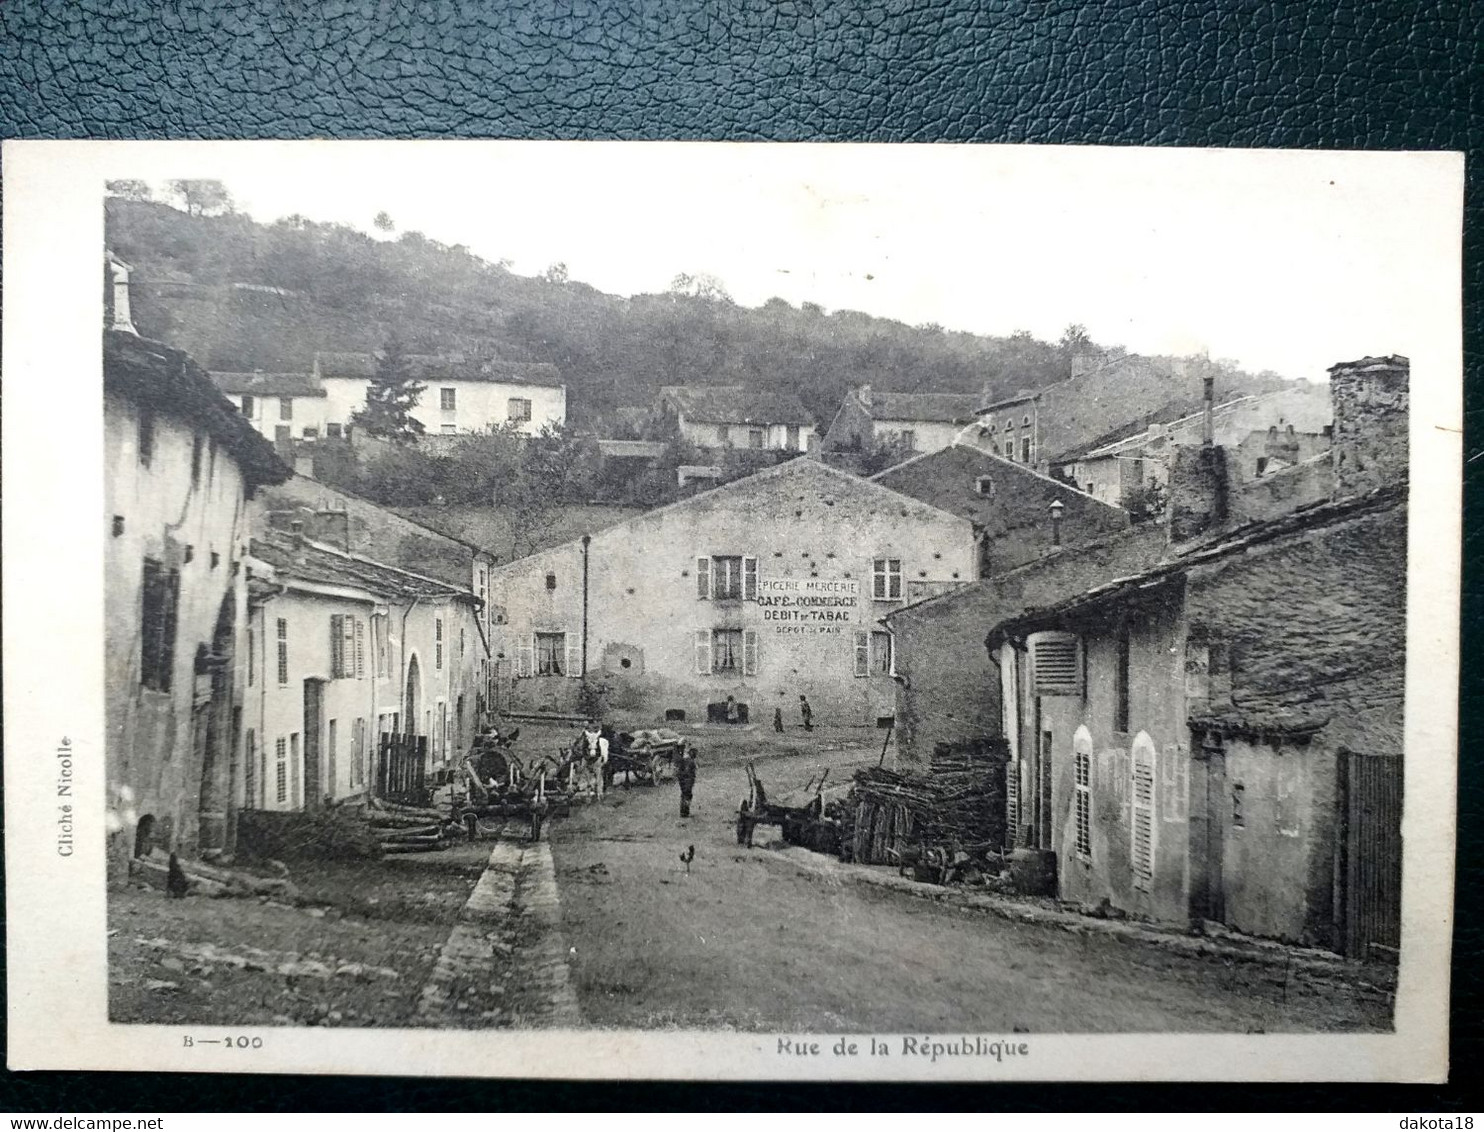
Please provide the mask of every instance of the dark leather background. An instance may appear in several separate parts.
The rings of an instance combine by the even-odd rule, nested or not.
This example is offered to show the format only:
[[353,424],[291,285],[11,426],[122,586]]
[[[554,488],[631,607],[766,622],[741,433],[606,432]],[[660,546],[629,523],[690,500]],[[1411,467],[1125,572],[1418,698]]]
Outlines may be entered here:
[[[1484,122],[1484,15],[1477,4],[1187,0],[985,3],[758,0],[673,4],[639,2],[417,3],[396,0],[128,2],[124,0],[0,0],[0,137],[217,138],[384,136],[930,141],[1459,149],[1477,156]],[[1481,760],[1474,742],[1481,681],[1465,672],[1453,1084],[1445,1088],[1125,1088],[1091,1093],[1073,1088],[829,1090],[738,1086],[719,1093],[689,1086],[551,1087],[532,1085],[37,1074],[3,1079],[0,1109],[67,1111],[344,1107],[739,1106],[1102,1108],[1343,1108],[1457,1111],[1479,1073]],[[1469,377],[1477,374],[1479,308],[1477,170],[1470,166],[1466,311]],[[1477,654],[1477,567],[1465,576],[1465,667]],[[1470,380],[1468,452],[1474,451],[1480,383]],[[1476,544],[1480,505],[1470,492],[1468,548]]]

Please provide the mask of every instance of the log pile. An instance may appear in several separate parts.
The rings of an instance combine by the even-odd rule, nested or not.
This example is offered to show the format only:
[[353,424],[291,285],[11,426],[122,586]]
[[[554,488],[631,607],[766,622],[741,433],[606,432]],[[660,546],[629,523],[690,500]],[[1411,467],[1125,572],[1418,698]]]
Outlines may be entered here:
[[1005,748],[1003,742],[979,740],[936,745],[927,774],[868,768],[857,772],[849,806],[855,820],[844,845],[854,861],[870,864],[899,864],[924,847],[953,847],[973,855],[997,851],[1004,841],[1005,801]]

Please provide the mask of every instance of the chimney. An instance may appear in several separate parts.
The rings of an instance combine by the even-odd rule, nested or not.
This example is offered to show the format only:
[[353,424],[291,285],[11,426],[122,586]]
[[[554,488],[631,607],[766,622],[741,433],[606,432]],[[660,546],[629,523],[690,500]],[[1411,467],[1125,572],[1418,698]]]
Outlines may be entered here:
[[1051,520],[1052,540],[1053,547],[1061,547],[1061,525],[1065,504],[1059,499],[1053,499],[1049,506]]
[[306,540],[304,530],[305,525],[302,519],[295,518],[290,521],[290,528],[293,545],[297,548],[302,548]]
[[1198,448],[1181,445],[1172,448],[1168,490],[1167,517],[1169,542],[1174,543],[1184,542],[1220,527],[1227,519],[1229,482],[1225,448],[1204,443]]
[[109,252],[106,258],[109,285],[105,295],[105,324],[108,329],[122,331],[137,335],[138,331],[132,322],[129,286],[131,267]]
[[1405,481],[1408,471],[1409,386],[1410,360],[1403,356],[1368,357],[1334,366],[1329,369],[1333,420],[1332,446],[1337,496],[1361,494],[1389,484]]

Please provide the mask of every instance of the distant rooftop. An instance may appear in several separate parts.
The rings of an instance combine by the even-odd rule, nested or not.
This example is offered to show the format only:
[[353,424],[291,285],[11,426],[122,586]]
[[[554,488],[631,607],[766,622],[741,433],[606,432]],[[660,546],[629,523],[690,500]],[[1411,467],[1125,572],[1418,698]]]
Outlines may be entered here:
[[253,538],[250,544],[252,556],[272,566],[286,575],[306,581],[357,588],[382,597],[398,599],[420,597],[443,598],[470,597],[469,590],[280,532],[265,532],[262,536]]
[[975,419],[982,398],[975,394],[937,393],[910,393],[869,390],[856,394],[866,412],[876,421],[903,421],[965,424]]
[[[409,354],[406,359],[411,376],[418,382],[456,381],[530,385],[550,387],[561,387],[559,369],[550,363],[500,360],[472,360],[456,356]],[[321,351],[315,354],[315,369],[320,378],[344,378],[367,379],[374,377],[377,371],[377,356],[371,353],[334,352]]]
[[260,371],[246,372],[230,372],[212,371],[209,375],[215,387],[225,393],[242,395],[322,397],[326,395],[324,388],[312,373],[265,373]]
[[727,424],[811,425],[815,422],[796,395],[788,393],[753,392],[740,386],[665,386],[660,389],[661,395],[673,401],[687,419],[701,423]]

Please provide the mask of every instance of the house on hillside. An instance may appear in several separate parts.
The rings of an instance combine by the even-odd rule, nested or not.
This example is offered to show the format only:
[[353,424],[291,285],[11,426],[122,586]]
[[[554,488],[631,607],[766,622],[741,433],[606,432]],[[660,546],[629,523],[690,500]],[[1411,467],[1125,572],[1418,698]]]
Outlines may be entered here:
[[[427,435],[450,435],[509,425],[526,435],[535,435],[548,426],[564,426],[567,415],[566,389],[555,366],[545,363],[466,359],[460,355],[408,355],[407,362],[412,378],[426,387],[411,415],[421,422]],[[350,425],[354,414],[365,406],[368,386],[376,374],[376,355],[368,353],[316,352],[312,375],[326,390],[325,427],[343,430]]]
[[960,441],[934,452],[909,459],[871,477],[876,483],[970,520],[976,536],[978,577],[988,577],[1049,553],[1056,547],[1092,541],[1129,526],[1129,514],[1040,473],[968,441]]
[[[1314,459],[1329,450],[1330,412],[1327,393],[1318,385],[1312,390],[1299,388],[1252,396],[1241,396],[1212,406],[1209,419],[1214,443],[1226,449],[1234,483],[1246,483]],[[1208,416],[1204,410],[1150,422],[1143,429],[1063,455],[1054,466],[1057,473],[1100,500],[1122,506],[1153,485],[1166,486],[1174,448],[1202,444]]]
[[343,423],[337,422],[331,428],[326,419],[327,397],[324,386],[310,373],[214,372],[210,374],[211,382],[236,405],[245,419],[263,436],[276,442],[295,440],[316,440],[322,437],[336,438],[343,435]]
[[943,449],[962,439],[967,426],[978,425],[979,444],[1011,461],[1034,465],[1039,459],[1039,394],[1023,393],[1009,399],[993,400],[989,394],[911,393],[875,391],[868,384],[848,393],[824,437],[823,447],[827,452],[869,451],[892,443],[910,451],[927,454]]
[[496,569],[491,584],[499,627],[494,644],[520,710],[571,710],[598,702],[627,723],[714,719],[732,695],[746,720],[767,724],[778,708],[790,726],[797,726],[799,695],[807,695],[819,723],[873,725],[895,711],[890,640],[878,619],[907,602],[975,577],[974,526],[969,519],[812,460],[792,460]]
[[[1008,822],[1020,850],[1050,862],[1060,897],[1165,922],[1217,921],[1243,931],[1373,957],[1395,953],[1399,940],[1401,763],[1406,624],[1408,362],[1388,356],[1331,368],[1335,444],[1331,497],[1253,521],[1244,495],[1266,493],[1268,484],[1233,485],[1223,447],[1178,448],[1172,466],[1169,547],[1157,563],[1058,595],[1046,586],[1012,614],[995,617],[986,642],[999,678],[1002,728],[1010,750]],[[1304,475],[1298,467],[1273,478]]]
[[381,735],[422,739],[430,772],[457,760],[476,734],[485,692],[482,682],[489,655],[476,597],[468,588],[395,568],[310,539],[300,530],[270,531],[252,540],[248,574],[249,607],[242,801],[247,810],[301,810],[368,795],[376,788]]
[[797,396],[790,393],[772,393],[753,391],[741,386],[664,386],[660,391],[658,410],[663,422],[677,429],[684,441],[703,449],[722,449],[731,448],[790,453],[808,452],[815,431],[814,420]]
[[239,773],[241,718],[248,702],[243,685],[246,598],[242,566],[248,532],[245,500],[289,474],[266,442],[186,354],[123,329],[108,329],[103,336],[104,457],[104,648],[108,856],[110,877],[118,879],[133,856],[148,856],[154,848],[189,855],[229,852],[233,842],[233,789]]

